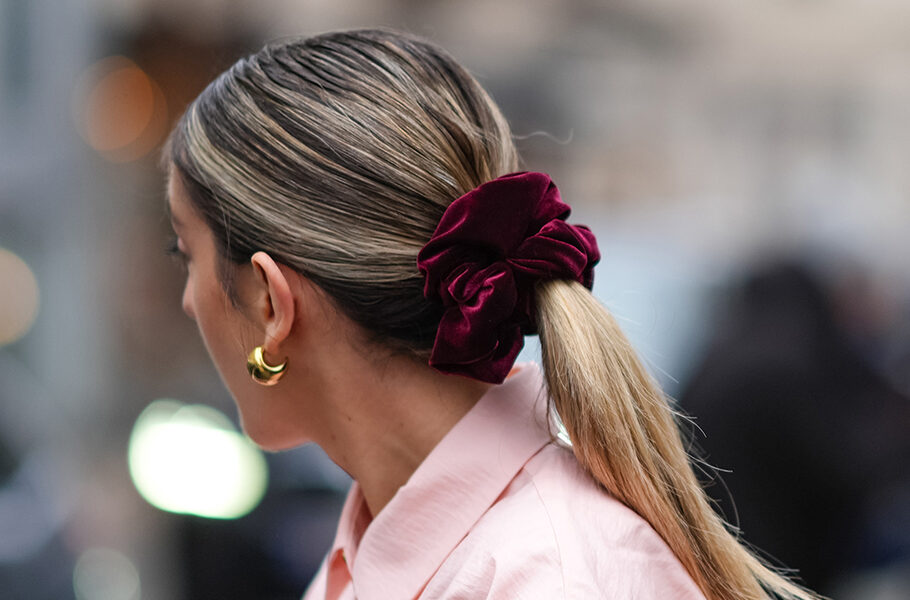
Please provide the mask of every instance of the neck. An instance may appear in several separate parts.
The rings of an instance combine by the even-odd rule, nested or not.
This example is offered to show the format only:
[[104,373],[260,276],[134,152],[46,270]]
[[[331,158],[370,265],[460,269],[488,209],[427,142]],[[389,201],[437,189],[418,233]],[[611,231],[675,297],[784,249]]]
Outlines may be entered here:
[[427,366],[406,358],[392,358],[380,365],[361,356],[353,360],[354,364],[340,365],[323,421],[325,426],[316,441],[330,457],[357,481],[372,515],[377,515],[407,481],[435,446],[476,403],[491,385],[459,376],[442,374]]

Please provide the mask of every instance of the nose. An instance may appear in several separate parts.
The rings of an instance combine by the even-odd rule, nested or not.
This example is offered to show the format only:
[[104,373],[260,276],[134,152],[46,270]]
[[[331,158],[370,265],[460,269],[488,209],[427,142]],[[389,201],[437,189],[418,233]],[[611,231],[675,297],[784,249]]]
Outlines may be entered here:
[[194,308],[192,300],[192,296],[190,292],[190,287],[187,282],[184,288],[181,301],[183,310],[191,319],[195,321],[196,319]]

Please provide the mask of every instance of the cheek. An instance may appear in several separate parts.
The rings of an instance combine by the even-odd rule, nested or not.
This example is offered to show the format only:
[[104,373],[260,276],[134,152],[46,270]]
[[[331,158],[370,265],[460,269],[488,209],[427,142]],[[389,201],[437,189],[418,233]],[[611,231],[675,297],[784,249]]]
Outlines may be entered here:
[[241,320],[219,283],[213,279],[190,276],[183,297],[183,308],[195,321],[208,351],[223,380],[232,388],[233,379],[245,373],[245,354],[243,350],[243,342],[244,336],[241,330]]

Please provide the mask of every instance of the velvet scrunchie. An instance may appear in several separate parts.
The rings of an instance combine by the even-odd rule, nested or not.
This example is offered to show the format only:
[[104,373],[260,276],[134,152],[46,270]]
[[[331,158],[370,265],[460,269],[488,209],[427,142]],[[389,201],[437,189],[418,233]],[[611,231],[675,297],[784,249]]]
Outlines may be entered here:
[[417,266],[425,277],[424,294],[428,299],[440,302],[444,309],[428,364],[441,371],[468,376],[488,383],[502,383],[523,345],[523,335],[536,333],[534,285],[539,280],[565,279],[578,281],[590,289],[593,284],[593,267],[600,257],[594,236],[587,227],[570,225],[565,222],[571,208],[562,202],[555,184],[544,173],[522,172],[503,176],[483,184],[452,202],[443,215],[431,239],[418,254]]

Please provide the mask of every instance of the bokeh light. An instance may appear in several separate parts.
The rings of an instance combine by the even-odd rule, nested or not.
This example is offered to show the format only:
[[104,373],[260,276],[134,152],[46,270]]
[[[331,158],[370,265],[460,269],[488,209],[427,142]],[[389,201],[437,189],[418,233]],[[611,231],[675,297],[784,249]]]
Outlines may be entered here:
[[122,56],[107,57],[89,67],[80,79],[75,95],[74,112],[77,127],[85,140],[94,150],[109,160],[116,162],[132,161],[147,155],[164,137],[167,127],[167,113],[165,97],[158,85],[149,75],[132,61]]
[[90,548],[80,556],[74,568],[73,585],[77,600],[140,600],[141,590],[139,572],[131,560],[119,551],[107,548]]
[[0,248],[0,346],[14,342],[20,339],[28,332],[37,316],[39,308],[39,290],[35,276],[27,264],[18,256],[7,250]]
[[214,408],[200,405],[186,405],[177,401],[164,399],[153,402],[141,414],[134,425],[129,445],[129,466],[134,485],[148,502],[160,509],[171,512],[223,519],[239,518],[255,508],[265,493],[268,476],[267,466],[261,451],[247,438],[235,430],[228,418]]

